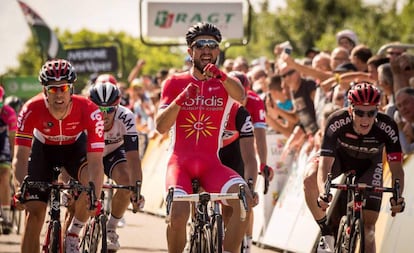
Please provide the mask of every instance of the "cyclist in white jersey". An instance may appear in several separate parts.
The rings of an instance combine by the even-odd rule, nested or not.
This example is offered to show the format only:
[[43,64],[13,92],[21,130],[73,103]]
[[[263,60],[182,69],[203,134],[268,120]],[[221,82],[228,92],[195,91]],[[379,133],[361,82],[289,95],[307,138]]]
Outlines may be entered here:
[[[90,100],[98,105],[103,114],[104,122],[104,130],[105,146],[103,155],[104,171],[106,176],[114,180],[117,184],[124,185],[134,185],[137,180],[142,180],[142,176],[141,161],[139,155],[138,135],[135,116],[133,112],[120,104],[121,93],[117,85],[116,79],[112,75],[106,74],[99,75],[94,85],[90,88],[89,95]],[[134,210],[143,205],[143,197],[132,196],[131,191],[118,189],[112,199],[111,214],[107,226],[107,230],[108,250],[117,251],[120,247],[116,232],[117,224],[123,216],[131,200]]]

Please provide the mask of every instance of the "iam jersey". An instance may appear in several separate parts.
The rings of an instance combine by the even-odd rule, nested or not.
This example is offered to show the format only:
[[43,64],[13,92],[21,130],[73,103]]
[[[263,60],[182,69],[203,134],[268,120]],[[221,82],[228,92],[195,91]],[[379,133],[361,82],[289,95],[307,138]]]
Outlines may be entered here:
[[64,119],[58,120],[49,113],[47,101],[43,94],[39,94],[27,102],[19,113],[18,120],[18,128],[15,140],[16,145],[31,147],[33,136],[41,142],[47,145],[66,145],[75,143],[80,134],[85,131],[87,135],[87,152],[102,152],[104,148],[104,125],[101,113],[99,109],[93,102],[82,96],[72,95],[72,107]]
[[223,85],[220,81],[213,78],[208,80],[199,81],[187,72],[172,77],[165,82],[160,103],[160,108],[164,108],[174,100],[187,86],[191,82],[197,84],[200,88],[200,92],[197,98],[187,100],[182,106],[172,130],[172,135],[173,153],[183,153],[187,154],[197,152],[204,153],[207,157],[214,153],[218,158],[218,151],[221,146],[222,136],[226,117],[234,101],[228,94]]
[[119,105],[115,113],[113,125],[109,131],[105,131],[105,147],[103,155],[105,156],[118,148],[123,145],[125,146],[125,150],[128,151],[134,149],[138,146],[138,134],[136,126],[136,120],[135,115],[132,111],[125,107],[121,105]]
[[248,89],[247,94],[247,99],[246,104],[245,106],[248,112],[250,113],[253,124],[255,128],[266,128],[265,115],[265,106],[263,100],[253,91]]
[[[360,135],[355,132],[353,126],[353,122],[348,112],[348,108],[344,108],[332,114],[328,119],[321,148],[321,156],[339,157],[345,163],[363,167],[368,166],[363,161],[370,161],[382,158],[382,153],[385,146],[388,161],[401,161],[402,157],[402,153],[399,139],[398,128],[395,122],[388,116],[380,112],[377,114],[374,125],[367,135]],[[348,168],[351,169],[360,169],[358,168]]]

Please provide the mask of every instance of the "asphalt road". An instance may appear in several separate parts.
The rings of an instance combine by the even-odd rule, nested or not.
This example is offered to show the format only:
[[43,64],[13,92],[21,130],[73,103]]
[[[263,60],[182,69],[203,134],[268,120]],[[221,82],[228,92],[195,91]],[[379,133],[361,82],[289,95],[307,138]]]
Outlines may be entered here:
[[[164,218],[156,215],[145,213],[138,213],[134,214],[128,210],[125,216],[126,223],[125,227],[118,228],[117,231],[120,236],[121,249],[117,252],[124,253],[138,252],[147,253],[163,253],[168,252],[165,233],[166,224]],[[20,246],[21,236],[14,233],[9,235],[0,235],[0,253],[20,253]],[[254,246],[251,252],[254,253],[272,253],[279,252],[272,249],[265,249]],[[42,241],[44,233],[42,233]]]

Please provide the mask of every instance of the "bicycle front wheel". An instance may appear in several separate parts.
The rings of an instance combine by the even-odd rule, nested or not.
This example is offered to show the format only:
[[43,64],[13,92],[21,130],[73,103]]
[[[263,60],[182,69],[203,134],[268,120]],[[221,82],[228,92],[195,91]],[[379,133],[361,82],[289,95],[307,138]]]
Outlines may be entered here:
[[335,253],[345,253],[348,252],[344,249],[348,248],[347,242],[346,237],[347,239],[346,228],[346,216],[343,216],[340,221],[337,236],[335,248]]
[[222,217],[222,216],[217,214],[212,219],[212,236],[213,252],[222,253],[223,249],[224,228],[223,226]]
[[54,253],[63,252],[62,248],[61,235],[61,225],[59,221],[55,220],[54,220],[52,224],[50,235],[50,246],[48,252],[50,253]]
[[94,220],[93,225],[89,232],[91,232],[89,246],[90,244],[90,253],[94,253],[98,252],[98,246],[101,239],[102,233],[102,229],[99,217],[94,217],[95,221]]
[[365,242],[364,227],[363,222],[359,219],[357,219],[353,224],[353,226],[351,230],[350,247],[350,252],[360,253],[364,253],[365,251]]

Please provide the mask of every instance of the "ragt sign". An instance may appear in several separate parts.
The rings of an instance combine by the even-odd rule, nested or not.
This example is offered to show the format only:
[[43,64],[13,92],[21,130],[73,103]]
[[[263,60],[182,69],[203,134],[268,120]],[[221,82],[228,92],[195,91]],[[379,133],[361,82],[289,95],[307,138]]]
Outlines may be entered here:
[[244,37],[243,6],[243,0],[223,0],[205,1],[183,0],[172,1],[166,0],[144,0],[142,4],[142,32],[145,37],[157,37],[175,39],[184,37],[189,27],[198,22],[207,22],[212,23],[219,27],[224,38],[229,39],[241,39]]

